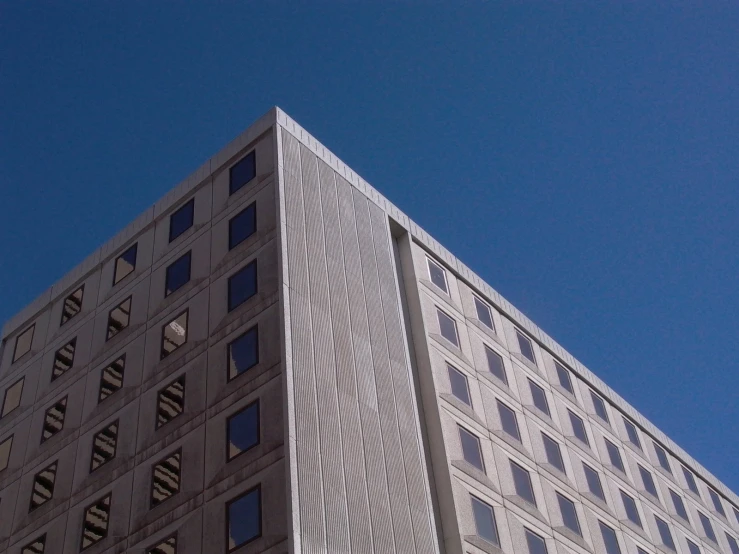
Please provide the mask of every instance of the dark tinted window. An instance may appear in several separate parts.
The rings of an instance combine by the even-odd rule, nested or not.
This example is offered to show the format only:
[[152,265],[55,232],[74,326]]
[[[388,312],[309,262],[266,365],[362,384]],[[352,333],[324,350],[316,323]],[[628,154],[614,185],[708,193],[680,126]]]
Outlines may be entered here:
[[555,366],[557,373],[559,382],[562,387],[570,393],[574,394],[574,389],[571,380],[570,376],[569,371],[557,362],[555,360]]
[[529,338],[524,335],[516,329],[516,333],[519,347],[522,355],[532,363],[536,365],[536,362],[532,344]]
[[529,554],[547,554],[547,550],[545,541],[542,537],[528,529],[525,529],[525,533],[528,549]]
[[670,489],[670,493],[673,504],[675,508],[676,514],[685,520],[689,522],[689,518],[683,501],[681,497],[674,491]]
[[606,551],[606,554],[621,554],[621,552],[616,533],[612,528],[603,523],[604,522],[599,521],[599,525],[601,530],[601,533]]
[[226,508],[229,552],[261,536],[262,531],[261,496],[261,488],[258,487],[231,501],[227,504]]
[[115,285],[129,275],[134,272],[136,266],[137,250],[137,244],[134,244],[119,256],[115,261],[113,285]]
[[627,517],[631,521],[640,527],[642,527],[640,516],[634,499],[623,491],[620,491],[622,500]]
[[499,354],[485,345],[485,350],[488,367],[489,372],[507,384],[507,377],[505,372],[503,358]]
[[533,488],[529,472],[515,462],[511,461],[510,464],[514,482],[514,484],[517,495],[534,505],[536,504]]
[[9,386],[5,391],[2,408],[0,412],[0,417],[4,417],[20,406],[23,390],[25,378],[22,378]]
[[622,459],[620,452],[617,446],[613,443],[607,439],[604,439],[611,463],[613,466],[623,472],[625,471],[624,465]]
[[175,261],[166,269],[165,289],[165,297],[168,296],[189,282],[191,275],[191,252],[189,251]]
[[643,467],[644,466],[639,465],[639,471],[641,476],[645,491],[652,495],[656,498],[658,498],[657,490],[652,476],[650,472]]
[[111,499],[111,495],[109,494],[87,508],[84,513],[81,543],[81,549],[83,550],[102,540],[107,536],[109,523]]
[[485,303],[481,300],[475,296],[474,299],[477,314],[479,321],[489,328],[494,331],[495,330],[491,312],[490,307]]
[[655,516],[655,519],[662,543],[669,548],[674,551],[676,550],[675,546],[668,524],[660,518]]
[[106,340],[109,340],[127,327],[128,327],[130,320],[132,298],[130,295],[128,298],[112,309],[109,313]]
[[63,325],[68,321],[81,312],[84,290],[84,285],[83,285],[66,297],[63,304],[60,325]]
[[13,435],[4,439],[0,443],[0,471],[4,470],[8,467],[9,463],[9,459],[12,448],[13,439]]
[[92,454],[90,472],[92,472],[114,458],[116,453],[117,438],[119,423],[115,421],[96,433],[93,438],[92,449]]
[[65,418],[67,403],[67,398],[66,396],[54,404],[45,412],[41,441],[42,443],[61,431],[63,428]]
[[445,272],[441,266],[431,259],[427,258],[427,264],[430,278],[433,284],[435,285],[444,292],[448,294],[448,290]]
[[447,365],[452,394],[457,398],[469,406],[471,406],[471,402],[467,378],[459,371],[450,365]]
[[481,453],[479,438],[477,437],[462,427],[458,427],[460,440],[464,459],[466,461],[481,471],[485,471],[484,465]]
[[548,462],[559,470],[564,473],[566,472],[559,444],[546,434],[542,433],[542,437]]
[[46,538],[46,534],[44,534],[39,537],[35,539],[30,543],[23,547],[20,554],[44,554],[45,550]]
[[499,545],[499,541],[497,533],[497,527],[492,507],[486,503],[471,495],[471,503],[475,520],[477,535],[483,539],[495,545]]
[[596,470],[584,463],[583,462],[583,467],[586,478],[590,492],[597,497],[604,501],[605,501],[605,495],[602,486],[600,478]]
[[570,420],[573,430],[574,436],[584,443],[589,445],[589,441],[583,420],[578,416],[572,412],[573,411],[568,410]]
[[535,407],[547,415],[551,415],[550,414],[548,403],[544,389],[529,379],[530,390]]
[[259,402],[254,402],[242,410],[231,416],[227,420],[227,460],[231,460],[246,451],[259,444],[260,438],[260,425]]
[[255,152],[252,151],[233,166],[230,169],[229,194],[231,195],[239,190],[256,176]]
[[234,274],[228,280],[228,311],[230,312],[257,293],[257,265],[256,260],[250,263]]
[[158,392],[157,399],[157,422],[156,427],[158,428],[172,420],[184,411],[185,391],[185,376],[183,375]]
[[704,531],[705,536],[712,541],[717,542],[717,538],[714,531],[712,524],[709,518],[705,514],[698,512],[702,527]]
[[228,346],[228,372],[229,380],[234,378],[258,364],[259,360],[258,337],[258,331],[257,327],[253,327],[231,342]]
[[667,472],[671,473],[671,467],[667,455],[665,451],[661,446],[656,443],[654,443],[655,450],[660,466]]
[[709,489],[709,494],[711,498],[713,504],[716,511],[717,512],[725,517],[726,516],[721,499],[716,491],[710,488]]
[[518,426],[515,412],[506,405],[499,401],[497,401],[499,415],[501,420],[502,427],[505,432],[515,439],[520,442],[521,438]]
[[731,553],[734,554],[739,554],[739,544],[737,541],[737,539],[727,533],[725,533],[727,541],[730,547]]
[[104,368],[101,372],[101,378],[98,399],[100,403],[122,388],[125,366],[125,355],[120,357]]
[[29,511],[36,509],[50,500],[53,496],[57,467],[57,461],[50,465],[35,475],[32,490]]
[[30,352],[32,345],[35,328],[35,323],[16,337],[12,362],[15,362],[29,352]]
[[630,442],[636,446],[641,449],[641,445],[640,440],[637,429],[633,423],[629,420],[624,417],[623,419],[627,433]]
[[186,231],[193,225],[194,207],[194,199],[192,199],[185,204],[170,216],[169,241],[172,242],[178,237]]
[[54,356],[51,379],[53,381],[58,378],[71,368],[73,364],[76,347],[76,338],[74,338],[57,351]]
[[256,204],[253,203],[233,217],[229,222],[229,250],[234,248],[253,234],[256,230]]
[[687,538],[687,542],[689,550],[689,554],[702,554],[702,553],[698,545],[697,545],[688,539]]
[[582,534],[574,502],[557,493],[558,502],[565,526],[582,537]]
[[152,471],[152,482],[151,503],[152,507],[156,506],[178,493],[180,489],[181,451],[178,451],[159,462],[155,465]]
[[591,390],[590,392],[596,414],[602,419],[607,422],[609,422],[609,419],[604,400],[601,397]]
[[452,318],[444,312],[437,308],[437,314],[441,335],[454,345],[459,347],[456,324]]
[[177,540],[176,536],[171,536],[148,550],[146,554],[177,554]]
[[161,360],[168,356],[187,342],[188,316],[188,310],[185,310],[162,327],[161,350]]
[[[683,473],[687,484],[689,489],[695,494],[700,496],[699,490],[693,474],[692,472],[683,466]],[[739,520],[739,516],[737,519]]]

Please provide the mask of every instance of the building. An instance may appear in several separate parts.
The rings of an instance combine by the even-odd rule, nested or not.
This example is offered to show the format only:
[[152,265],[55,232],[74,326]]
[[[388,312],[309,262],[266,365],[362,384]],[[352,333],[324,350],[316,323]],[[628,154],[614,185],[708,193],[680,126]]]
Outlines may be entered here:
[[133,553],[139,554],[254,553],[348,553],[548,554],[739,553],[739,498],[536,326],[276,107],[6,324],[0,354],[0,551],[14,554]]

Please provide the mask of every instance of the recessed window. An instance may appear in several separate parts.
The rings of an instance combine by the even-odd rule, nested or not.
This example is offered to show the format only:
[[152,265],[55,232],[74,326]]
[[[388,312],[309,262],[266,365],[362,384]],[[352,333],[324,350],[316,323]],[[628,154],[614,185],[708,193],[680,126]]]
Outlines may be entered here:
[[30,502],[29,512],[34,510],[49,501],[53,495],[57,469],[57,463],[56,461],[36,474],[34,478]]
[[642,523],[635,500],[631,496],[627,494],[622,490],[620,491],[623,505],[628,519],[633,523],[642,528]]
[[597,414],[604,422],[609,422],[609,419],[604,400],[597,394],[591,390],[590,392],[596,415]]
[[583,468],[589,490],[592,494],[604,501],[605,501],[605,496],[601,481],[599,475],[595,469],[584,463],[583,464]]
[[18,335],[16,339],[12,361],[14,363],[26,354],[31,351],[35,328],[35,323]]
[[670,550],[676,551],[676,548],[668,524],[660,518],[655,516],[655,519],[659,534],[663,545],[667,546]]
[[673,504],[677,515],[689,523],[689,518],[682,498],[674,491],[670,488],[670,493]]
[[64,425],[67,403],[67,398],[66,396],[46,410],[42,431],[41,443],[44,442],[62,430]]
[[619,448],[613,443],[609,439],[604,439],[611,464],[616,468],[625,473],[625,469]]
[[109,340],[125,329],[129,325],[131,312],[132,299],[131,295],[109,312],[107,330],[106,340]]
[[227,431],[227,461],[231,460],[254,447],[260,442],[260,410],[259,403],[257,400],[246,407],[228,418],[226,423]]
[[182,457],[181,451],[178,451],[154,465],[152,472],[152,481],[151,504],[152,508],[160,504],[173,496],[179,492],[180,488],[181,456]]
[[230,380],[244,373],[251,368],[257,365],[259,361],[258,334],[258,327],[253,327],[229,343],[227,348],[228,352],[228,379]]
[[437,308],[437,314],[440,331],[440,334],[455,346],[459,347],[459,343],[456,324],[453,318],[441,310]]
[[672,473],[670,464],[667,455],[665,451],[661,446],[656,443],[653,443],[658,460],[660,465],[663,469],[669,473]]
[[535,506],[536,504],[531,478],[529,472],[517,463],[511,461],[510,464],[513,477],[516,494],[522,498]]
[[164,359],[187,342],[188,318],[188,309],[179,314],[173,319],[167,323],[162,327],[161,342],[161,351],[160,358]]
[[68,296],[65,299],[63,304],[60,325],[64,325],[68,321],[77,315],[81,312],[84,292],[84,285],[82,285]]
[[13,434],[0,442],[0,472],[6,469],[9,464],[9,460],[11,452],[13,440]]
[[568,370],[563,367],[560,363],[555,360],[555,366],[557,373],[560,386],[567,391],[574,395],[574,389],[571,380],[570,375]]
[[627,433],[629,441],[634,445],[640,449],[641,449],[641,444],[637,429],[633,423],[628,419],[624,416],[623,420]]
[[109,494],[90,505],[84,512],[81,542],[81,551],[99,542],[107,537],[109,524],[111,501],[111,495]]
[[133,273],[136,267],[137,251],[137,243],[130,247],[115,259],[113,286],[117,284],[126,277]]
[[725,517],[726,516],[721,499],[716,491],[709,487],[708,490],[714,507],[716,512]]
[[147,550],[147,554],[177,554],[177,539],[175,535],[169,537],[155,546]]
[[256,232],[256,203],[253,203],[233,217],[229,222],[229,250],[231,250],[251,236]]
[[527,337],[521,332],[517,328],[516,330],[517,340],[521,354],[533,364],[536,365],[536,361],[532,344],[531,340]]
[[169,235],[169,242],[172,242],[190,228],[192,227],[194,218],[194,197],[181,207],[171,214],[170,218]]
[[465,375],[447,363],[448,372],[450,383],[451,391],[454,396],[461,401],[471,407],[471,400],[469,390],[468,381]]
[[164,388],[159,391],[157,397],[157,420],[156,427],[157,429],[174,419],[184,411],[185,393],[185,376],[183,375],[172,382]]
[[717,538],[711,522],[709,518],[706,515],[699,511],[698,513],[705,536],[712,541],[717,543]]
[[739,509],[738,509],[735,507],[733,507],[734,517],[738,524],[739,522]]
[[229,195],[232,195],[253,179],[256,175],[255,152],[252,151],[233,166],[230,168],[229,183]]
[[491,330],[495,332],[495,329],[492,317],[492,313],[490,307],[484,302],[476,296],[474,296],[474,300],[477,314],[478,320]]
[[169,265],[166,270],[165,285],[165,298],[173,293],[190,281],[191,275],[191,251],[188,252]]
[[486,541],[495,545],[499,545],[499,541],[496,522],[493,510],[491,506],[474,496],[470,496],[471,504],[476,526],[476,531],[478,536]]
[[599,521],[599,524],[606,552],[606,554],[621,554],[621,552],[617,536],[615,530],[607,525],[601,521]]
[[725,532],[725,535],[730,548],[732,554],[739,554],[739,542],[738,544],[737,539]]
[[572,411],[568,409],[569,416],[574,435],[578,439],[582,442],[589,446],[589,441],[584,423],[582,419]]
[[20,406],[23,391],[24,381],[25,378],[21,378],[6,389],[3,402],[2,409],[0,412],[0,418],[4,417]]
[[686,539],[689,550],[689,554],[702,554],[702,553],[698,545],[688,539]]
[[257,263],[256,259],[228,278],[228,312],[232,311],[257,293]]
[[525,533],[528,549],[529,554],[548,554],[545,541],[542,537],[530,530],[525,527]]
[[118,436],[119,422],[115,421],[98,432],[94,435],[92,445],[92,453],[90,471],[91,473],[114,458],[116,453],[117,441]]
[[441,290],[445,293],[449,294],[446,278],[446,273],[444,269],[437,263],[429,258],[427,258],[427,263],[429,275],[432,283]]
[[230,552],[255,539],[262,535],[261,486],[256,487],[226,504],[227,527],[228,533],[228,551]]
[[501,355],[485,345],[485,350],[487,363],[489,372],[507,385],[508,384],[507,377],[505,372],[503,359]]
[[98,403],[105,400],[122,388],[124,375],[126,357],[123,355],[102,369],[98,399]]
[[546,434],[542,432],[542,437],[547,458],[547,461],[553,466],[562,472],[566,473],[565,467],[561,452],[560,445],[554,440]]
[[46,538],[46,534],[44,534],[39,537],[35,539],[30,543],[23,547],[20,554],[44,554],[45,550]]
[[562,514],[563,522],[566,527],[578,535],[582,536],[582,532],[580,526],[574,502],[559,493],[556,493],[561,514]]
[[532,397],[534,405],[537,409],[548,416],[550,416],[550,412],[547,399],[546,394],[543,388],[529,379],[529,384]]
[[[684,476],[689,490],[696,494],[696,495],[700,496],[700,494],[696,481],[692,472],[688,469],[682,466]],[[737,519],[739,522],[739,517]]]
[[658,498],[658,494],[653,478],[651,474],[647,469],[640,465],[638,465],[641,478],[644,486],[644,490],[656,498]]
[[459,435],[464,460],[466,461],[479,470],[485,473],[484,463],[482,457],[479,438],[459,425],[458,427]]
[[55,352],[51,377],[51,381],[54,381],[71,368],[74,362],[74,358],[76,347],[76,337]]
[[517,423],[517,420],[515,412],[505,404],[498,400],[497,403],[499,415],[503,430],[509,435],[517,441],[521,443],[521,437]]

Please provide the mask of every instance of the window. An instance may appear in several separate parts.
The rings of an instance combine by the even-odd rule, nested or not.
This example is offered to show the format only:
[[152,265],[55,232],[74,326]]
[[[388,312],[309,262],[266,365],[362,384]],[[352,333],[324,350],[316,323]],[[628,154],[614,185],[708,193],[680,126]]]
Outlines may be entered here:
[[667,455],[665,451],[661,446],[656,443],[653,443],[658,460],[660,465],[663,469],[669,473],[672,473],[670,464]]
[[588,486],[590,492],[597,497],[604,501],[605,501],[605,495],[602,486],[600,478],[596,470],[583,462],[583,468]]
[[481,538],[495,545],[499,545],[499,540],[497,532],[497,527],[492,507],[474,496],[470,496],[471,503],[476,526],[477,535]]
[[194,197],[181,207],[171,214],[170,218],[169,237],[169,242],[172,242],[186,231],[193,225],[194,213]]
[[574,390],[570,376],[569,371],[563,367],[560,363],[555,360],[555,366],[557,373],[560,386],[564,389],[570,393],[574,395]]
[[240,411],[228,418],[226,423],[227,429],[227,461],[231,460],[260,443],[260,409],[259,402],[257,401],[252,403]]
[[526,528],[525,529],[525,533],[528,549],[529,554],[547,554],[547,550],[545,541],[542,537],[537,534]]
[[516,494],[522,498],[535,506],[536,504],[533,488],[529,472],[515,462],[511,461],[510,464],[513,477]]
[[582,532],[580,527],[575,505],[574,502],[557,492],[556,493],[560,510],[563,520],[564,525],[569,529],[582,537]]
[[14,363],[26,354],[31,351],[35,328],[35,323],[18,335],[16,339],[12,361]]
[[166,270],[165,285],[165,298],[173,293],[190,281],[191,275],[191,251],[188,252],[169,265]]
[[11,452],[13,440],[13,434],[11,436],[1,441],[0,442],[0,472],[6,469],[9,465],[9,460]]
[[738,509],[735,507],[733,507],[733,510],[735,518],[737,522],[738,524],[739,522],[739,509]]
[[256,232],[256,203],[253,203],[233,217],[229,222],[229,250],[234,248]]
[[0,418],[4,417],[20,406],[23,390],[24,382],[24,378],[20,379],[6,389],[3,402],[2,409],[0,412]]
[[622,490],[620,492],[625,511],[628,519],[633,523],[642,528],[642,524],[635,500],[629,495]]
[[188,316],[189,311],[186,309],[169,322],[162,327],[161,342],[161,350],[160,359],[164,359],[187,342]]
[[601,521],[599,521],[599,524],[606,552],[606,554],[621,554],[620,548],[615,530],[610,527]]
[[98,403],[103,401],[122,388],[125,368],[125,353],[102,370],[98,399]]
[[726,516],[720,497],[716,491],[709,487],[708,489],[712,502],[717,513],[725,517]]
[[257,293],[257,263],[255,259],[233,275],[228,280],[228,312],[232,311]]
[[613,466],[623,472],[625,472],[625,468],[623,462],[620,452],[617,446],[608,439],[604,439],[611,463]]
[[226,509],[229,552],[261,536],[262,530],[261,497],[261,486],[253,489],[226,504]]
[[698,514],[706,537],[714,542],[718,543],[712,524],[710,520],[706,515],[699,511]]
[[155,465],[152,472],[152,480],[151,503],[152,508],[158,505],[178,493],[180,489],[181,451],[177,451]]
[[50,465],[36,474],[34,478],[31,496],[29,512],[34,510],[47,502],[52,498],[54,489],[57,467],[57,461]]
[[471,398],[470,398],[468,382],[466,376],[455,368],[448,364],[447,365],[448,372],[450,383],[451,391],[454,396],[461,401],[471,407]]
[[459,436],[464,460],[466,461],[476,468],[485,473],[484,461],[483,463],[479,438],[460,426],[458,426]]
[[497,402],[499,415],[501,420],[502,427],[505,432],[519,442],[521,442],[521,438],[518,426],[515,412],[510,408],[498,400]]
[[597,394],[591,390],[590,392],[594,407],[596,415],[609,424],[609,419],[604,400]]
[[64,325],[68,321],[81,312],[84,292],[84,285],[83,285],[66,297],[63,304],[60,325]]
[[137,243],[130,247],[115,259],[113,286],[117,284],[126,277],[134,272],[136,264],[137,254]]
[[639,436],[637,430],[635,426],[630,420],[623,416],[623,421],[626,429],[629,441],[634,445],[640,449],[641,449],[641,445]]
[[687,541],[688,546],[689,550],[689,554],[702,554],[702,553],[698,545],[695,544],[695,543],[688,539],[686,539]]
[[90,471],[91,473],[115,457],[116,451],[119,422],[115,421],[95,434],[93,438],[91,464]]
[[185,389],[185,376],[183,375],[158,392],[157,399],[157,416],[156,429],[171,421],[184,411]]
[[30,543],[23,547],[20,554],[44,554],[46,541],[46,534],[44,534],[39,537],[35,539]]
[[229,195],[233,195],[256,176],[255,152],[252,151],[233,166],[230,168],[229,183]]
[[106,340],[109,340],[119,333],[129,325],[130,320],[132,297],[130,296],[109,312]]
[[700,493],[696,482],[693,473],[688,469],[682,466],[684,476],[689,489],[691,491],[700,497]]
[[566,473],[565,467],[562,456],[560,445],[553,439],[546,434],[542,432],[542,437],[548,462],[563,473]]
[[46,410],[42,431],[41,444],[59,432],[63,429],[67,404],[67,398],[66,396]]
[[229,343],[227,348],[228,352],[228,380],[235,378],[258,364],[259,360],[258,335],[258,327],[253,327]]
[[177,539],[175,535],[169,537],[155,546],[147,550],[147,554],[176,554],[177,550]]
[[670,549],[676,552],[676,548],[668,524],[659,517],[655,516],[655,520],[662,543]]
[[656,498],[658,498],[657,490],[652,476],[650,472],[642,466],[638,465],[641,478],[644,486],[644,490]]
[[451,317],[441,310],[437,308],[437,314],[440,331],[440,334],[455,346],[459,347],[456,323]]
[[725,532],[725,535],[731,551],[731,554],[739,554],[739,542],[738,544],[737,539]]
[[674,491],[670,488],[670,493],[673,504],[675,508],[676,514],[689,523],[689,518],[683,501],[681,497]]
[[517,329],[516,328],[516,332],[519,348],[522,355],[532,363],[536,366],[536,362],[532,344],[530,339]]
[[550,413],[548,403],[544,389],[530,379],[529,380],[530,390],[535,407],[548,416],[550,416]]
[[584,443],[589,446],[589,441],[583,420],[573,412],[568,409],[569,416],[570,420],[573,430],[574,436]]
[[478,320],[491,330],[494,332],[495,330],[490,307],[484,302],[476,296],[473,296],[474,299]]
[[76,337],[55,352],[51,377],[51,381],[54,381],[71,368],[74,362],[74,358],[76,347]]
[[427,263],[429,275],[432,283],[441,290],[445,293],[449,294],[446,278],[445,270],[437,263],[429,258],[427,258]]
[[488,368],[489,372],[502,381],[507,385],[508,384],[507,377],[505,372],[503,358],[499,354],[485,345],[485,350]]
[[101,541],[107,536],[109,523],[111,500],[111,495],[109,494],[90,505],[84,512],[81,545],[81,551]]

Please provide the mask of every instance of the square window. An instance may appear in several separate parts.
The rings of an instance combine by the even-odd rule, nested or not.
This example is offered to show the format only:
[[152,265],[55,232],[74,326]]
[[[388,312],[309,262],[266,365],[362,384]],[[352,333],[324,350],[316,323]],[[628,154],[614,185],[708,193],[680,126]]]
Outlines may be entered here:
[[584,463],[583,464],[583,468],[589,490],[591,493],[605,502],[605,496],[601,481],[599,475],[595,469]]
[[20,406],[23,391],[24,381],[25,378],[21,378],[13,384],[8,387],[5,392],[3,404],[0,413],[0,418],[4,417]]
[[569,371],[565,368],[558,362],[555,359],[555,366],[557,373],[560,386],[564,389],[570,393],[574,395],[574,388],[572,384]]
[[526,528],[525,529],[525,533],[528,549],[529,554],[548,554],[545,541],[542,537],[537,534]]
[[30,543],[23,547],[20,554],[44,554],[45,550],[46,538],[46,534],[44,534],[39,537],[35,539]]
[[582,536],[582,532],[580,527],[575,505],[574,502],[557,492],[556,493],[561,514],[562,514],[563,522],[565,526],[578,535]]
[[642,527],[641,519],[638,510],[635,500],[632,497],[621,490],[620,492],[625,511],[628,519],[633,523],[640,527]]
[[516,494],[525,500],[536,506],[536,503],[530,475],[528,471],[518,464],[511,460],[510,462]]
[[245,302],[257,293],[257,263],[255,259],[237,272],[228,278],[228,311],[230,312]]
[[162,503],[179,492],[180,488],[181,456],[181,451],[178,451],[154,465],[152,472],[152,480],[151,503],[152,508]]
[[227,430],[227,461],[230,461],[260,443],[260,409],[259,402],[255,401],[243,409],[228,418],[226,422]]
[[531,340],[520,331],[516,329],[517,340],[521,354],[528,360],[533,364],[536,365],[536,361],[532,344]]
[[725,532],[725,535],[731,551],[731,554],[739,554],[739,542],[738,544],[737,539]]
[[652,476],[650,472],[642,466],[638,465],[641,478],[644,486],[644,490],[656,498],[658,498],[657,490]]
[[81,551],[99,542],[107,537],[110,515],[111,495],[109,494],[90,505],[84,512],[81,542]]
[[655,516],[656,523],[660,536],[663,545],[667,546],[670,550],[676,551],[676,549],[669,527],[667,523],[658,517]]
[[599,521],[599,524],[604,544],[606,550],[606,554],[621,554],[620,548],[615,530],[610,527],[601,521]]
[[478,320],[495,333],[495,330],[490,307],[484,302],[476,296],[473,296],[474,299]]
[[176,554],[177,550],[177,539],[175,535],[169,537],[155,546],[147,550],[147,554]]
[[471,503],[476,526],[477,535],[488,542],[499,546],[499,540],[497,532],[497,527],[492,507],[474,496],[470,496]]
[[701,521],[702,527],[704,531],[705,537],[711,540],[717,544],[717,538],[711,522],[709,518],[704,514],[702,512],[698,512],[700,521]]
[[101,378],[98,399],[98,403],[102,402],[122,388],[125,368],[125,354],[101,370]]
[[9,464],[9,460],[11,452],[13,440],[13,434],[0,442],[0,473],[7,468]]
[[547,399],[546,394],[543,388],[529,379],[529,384],[532,397],[535,407],[540,411],[550,417],[550,412]]
[[84,292],[84,284],[65,298],[63,305],[61,317],[60,326],[63,325],[81,312]]
[[566,473],[565,467],[562,456],[560,446],[557,442],[546,434],[542,432],[542,437],[548,462],[563,473]]
[[156,427],[157,429],[174,419],[184,411],[185,391],[185,376],[183,375],[158,392],[157,399],[157,418]]
[[230,168],[229,181],[229,195],[233,195],[235,193],[252,180],[256,175],[255,152],[252,151],[233,166]]
[[191,251],[188,252],[169,265],[166,270],[165,285],[165,298],[173,293],[190,281],[191,273]]
[[41,444],[62,430],[63,428],[65,418],[67,402],[67,398],[66,396],[46,410],[42,431]]
[[585,444],[589,446],[589,441],[584,423],[582,419],[572,411],[568,409],[569,416],[574,435],[578,439]]
[[256,232],[256,203],[252,203],[247,207],[232,218],[229,222],[229,251],[234,248]]
[[[696,482],[693,473],[689,470],[683,466],[682,467],[684,476],[689,489],[691,491],[700,497],[700,493]],[[738,519],[739,522],[739,518]]]
[[675,508],[676,514],[684,520],[689,523],[689,518],[683,501],[681,497],[674,491],[670,489],[670,493],[673,504]]
[[521,438],[518,426],[515,412],[510,408],[499,400],[497,402],[499,415],[503,430],[509,435],[519,442],[521,442]]
[[92,445],[92,453],[90,470],[90,474],[114,458],[116,453],[117,441],[119,422],[115,421],[98,432],[94,435]]
[[625,472],[625,469],[619,448],[613,443],[609,439],[604,439],[611,464],[616,468],[622,472]]
[[129,326],[130,320],[132,297],[130,296],[123,301],[109,312],[107,330],[106,341],[111,339],[127,327]]
[[261,536],[262,532],[261,487],[258,486],[226,504],[227,529],[228,533],[228,553]]
[[471,407],[471,400],[469,390],[468,381],[465,375],[447,363],[448,374],[450,382],[451,392],[455,397],[467,405]]
[[459,343],[456,324],[453,318],[441,310],[437,308],[437,315],[441,335],[456,347],[459,347]]
[[189,311],[186,309],[162,327],[161,340],[161,350],[160,359],[164,359],[187,342],[188,318]]
[[194,197],[188,201],[188,202],[171,214],[170,218],[169,235],[169,242],[172,242],[190,228],[192,227],[194,218]]
[[137,252],[137,243],[130,247],[115,259],[113,285],[115,285],[134,272],[136,266]]
[[590,392],[596,414],[605,422],[609,423],[609,419],[604,400],[592,390]]
[[641,445],[639,436],[636,428],[634,424],[628,419],[624,416],[623,420],[627,433],[630,442],[634,445],[641,449]]
[[446,278],[445,270],[437,263],[431,259],[427,257],[427,263],[429,275],[432,283],[446,294],[449,294]]
[[228,380],[235,378],[258,364],[259,360],[258,335],[258,328],[255,326],[229,343],[227,347],[228,353]]
[[12,361],[14,363],[26,354],[31,351],[35,328],[35,323],[18,335],[16,339]]
[[49,501],[53,496],[57,467],[57,461],[50,465],[35,475],[34,478],[30,502],[29,512],[34,510]]
[[484,473],[485,471],[484,463],[482,457],[479,438],[460,426],[458,426],[459,436],[464,460],[466,461],[476,468]]
[[658,460],[661,467],[666,471],[671,474],[672,473],[670,464],[667,455],[665,451],[661,446],[656,443],[653,443]]
[[708,490],[713,504],[716,512],[725,517],[726,515],[722,503],[721,499],[716,491],[709,487]]
[[504,363],[502,356],[487,346],[485,344],[485,350],[487,363],[489,372],[507,385],[508,384],[507,377],[505,372]]
[[71,368],[74,362],[74,358],[76,347],[76,337],[55,352],[51,377],[51,381],[54,381]]
[[702,554],[702,553],[698,545],[697,545],[693,542],[691,540],[687,539],[688,548],[689,550],[689,554]]

